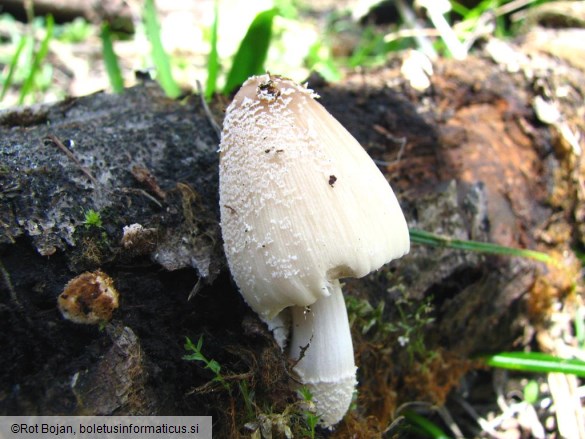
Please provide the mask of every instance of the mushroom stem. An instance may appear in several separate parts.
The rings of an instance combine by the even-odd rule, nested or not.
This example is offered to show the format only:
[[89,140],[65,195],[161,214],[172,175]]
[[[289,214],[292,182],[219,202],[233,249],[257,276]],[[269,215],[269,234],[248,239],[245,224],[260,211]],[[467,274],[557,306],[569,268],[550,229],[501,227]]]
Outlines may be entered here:
[[356,384],[356,369],[352,341],[347,312],[339,281],[334,279],[331,283],[331,295],[320,299],[309,307],[292,307],[293,328],[290,354],[291,358],[298,361],[294,369],[301,382],[307,386],[311,392],[322,426],[331,427],[339,422],[348,410]]

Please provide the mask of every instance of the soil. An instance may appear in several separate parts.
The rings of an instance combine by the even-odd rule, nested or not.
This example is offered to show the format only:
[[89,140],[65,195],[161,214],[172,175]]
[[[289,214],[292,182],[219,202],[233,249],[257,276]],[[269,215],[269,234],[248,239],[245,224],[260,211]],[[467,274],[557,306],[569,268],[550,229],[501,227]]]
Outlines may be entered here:
[[[288,361],[258,317],[245,305],[230,277],[222,250],[217,207],[217,135],[209,118],[220,120],[228,100],[216,97],[208,114],[198,96],[190,95],[176,101],[166,98],[155,83],[147,82],[118,95],[100,94],[0,113],[0,331],[0,414],[43,414],[98,415],[121,414],[213,415],[216,437],[248,437],[260,418],[276,430],[280,419],[302,437],[303,422]],[[415,245],[408,256],[363,279],[346,281],[359,381],[356,405],[334,432],[318,430],[322,437],[415,437],[400,428],[400,406],[415,401],[450,409],[465,437],[483,436],[481,428],[462,413],[461,399],[484,416],[496,409],[491,384],[497,373],[482,366],[476,356],[501,351],[543,348],[539,337],[551,329],[551,314],[580,302],[580,267],[573,249],[583,248],[583,161],[556,126],[543,123],[532,108],[536,95],[556,96],[560,82],[570,90],[555,101],[570,129],[584,134],[582,108],[585,86],[583,72],[550,57],[542,70],[530,67],[511,73],[484,55],[462,61],[438,60],[430,89],[414,91],[400,72],[400,58],[383,68],[350,74],[335,86],[313,77],[309,84],[322,96],[321,102],[356,137],[387,175],[402,205],[410,227],[460,239],[471,239],[545,251],[556,256],[556,267],[529,260]],[[56,300],[72,277],[99,269],[112,278],[121,300],[112,320],[101,325],[81,325],[63,319]],[[202,362],[184,360],[186,336],[194,342],[203,337],[202,353],[220,364],[225,387]],[[139,223],[144,229],[129,242],[123,227]],[[86,217],[90,209],[99,213],[101,224],[91,224]]]

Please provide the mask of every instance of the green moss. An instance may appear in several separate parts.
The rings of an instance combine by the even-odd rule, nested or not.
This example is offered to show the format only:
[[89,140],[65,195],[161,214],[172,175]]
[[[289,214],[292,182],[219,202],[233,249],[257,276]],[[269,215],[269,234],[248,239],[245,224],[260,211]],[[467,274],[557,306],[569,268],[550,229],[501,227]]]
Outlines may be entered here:
[[103,225],[101,215],[99,212],[92,210],[94,209],[88,209],[84,214],[84,224],[86,228],[101,228]]

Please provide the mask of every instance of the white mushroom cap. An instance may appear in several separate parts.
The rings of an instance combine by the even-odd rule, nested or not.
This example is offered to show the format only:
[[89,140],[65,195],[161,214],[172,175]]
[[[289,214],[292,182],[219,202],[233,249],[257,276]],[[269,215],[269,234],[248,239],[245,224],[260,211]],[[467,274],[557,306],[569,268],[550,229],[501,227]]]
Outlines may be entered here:
[[246,81],[227,110],[221,142],[220,187],[221,223],[225,250],[232,275],[249,305],[264,318],[271,318],[288,306],[305,306],[331,294],[333,280],[344,277],[361,277],[409,251],[408,228],[396,198],[385,178],[365,151],[343,126],[315,101],[313,92],[288,80],[264,74]]
[[348,409],[356,383],[356,369],[347,312],[338,279],[344,277],[361,277],[409,251],[409,235],[407,225],[396,198],[386,179],[356,140],[317,102],[312,91],[280,77],[262,75],[246,81],[227,110],[220,148],[220,212],[225,251],[232,275],[247,303],[266,321],[274,318],[285,308],[291,307],[293,325],[290,356],[297,361],[293,369],[301,381],[310,388],[323,426],[330,427],[340,421]]

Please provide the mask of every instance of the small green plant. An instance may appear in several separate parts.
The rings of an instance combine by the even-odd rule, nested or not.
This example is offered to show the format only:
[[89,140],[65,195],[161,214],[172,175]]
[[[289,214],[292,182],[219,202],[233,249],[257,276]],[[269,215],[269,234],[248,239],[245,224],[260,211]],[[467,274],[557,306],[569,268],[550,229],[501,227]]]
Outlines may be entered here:
[[101,228],[103,225],[101,215],[100,213],[92,209],[90,209],[85,212],[84,217],[84,224],[87,229],[92,228]]
[[413,311],[405,309],[406,302],[401,303],[397,301],[396,306],[400,316],[400,320],[394,325],[394,331],[400,334],[398,337],[398,341],[401,346],[406,347],[411,365],[417,359],[429,360],[433,358],[433,353],[427,348],[425,340],[426,327],[435,320],[430,314],[433,310],[432,303],[432,295],[422,301]]
[[451,0],[452,12],[461,16],[460,22],[458,26],[462,33],[466,36],[475,32],[485,18],[486,14],[493,16],[495,28],[493,32],[496,37],[503,38],[510,36],[510,30],[507,26],[501,7],[507,2],[503,0],[483,0],[477,4],[474,8],[468,8],[461,3]]
[[365,335],[369,333],[374,329],[378,337],[384,337],[396,330],[392,324],[385,321],[383,316],[385,305],[384,300],[381,300],[375,308],[371,305],[369,301],[365,299],[360,299],[350,296],[345,296],[346,305],[350,319],[350,325],[353,327],[357,325],[361,333]]
[[55,36],[60,42],[67,43],[78,43],[86,41],[94,32],[93,25],[81,17],[76,17],[72,22],[63,24],[55,29]]
[[402,40],[403,47],[399,47],[397,42],[389,43],[384,40],[384,34],[377,30],[373,26],[368,26],[363,30],[359,42],[348,59],[347,63],[349,67],[354,68],[361,66],[368,66],[370,67],[382,65],[387,61],[388,53],[392,51],[397,51],[402,48],[406,48],[407,40]]
[[539,396],[539,383],[535,380],[531,380],[526,383],[523,389],[523,393],[524,401],[532,405],[536,404],[538,400]]
[[[202,352],[203,344],[203,336],[200,336],[196,344],[193,343],[189,337],[185,337],[186,340],[184,346],[185,350],[189,353],[183,356],[183,360],[201,362],[207,370],[209,370],[215,375],[211,382],[215,382],[219,384],[228,392],[230,396],[233,396],[231,383],[228,380],[233,377],[225,377],[221,371],[221,366],[216,360],[207,358]],[[257,407],[255,401],[255,392],[244,378],[240,378],[237,382],[240,395],[246,411],[246,417],[249,419],[255,419],[257,416]],[[237,376],[241,377],[242,375]]]
[[315,429],[318,424],[319,420],[319,416],[315,412],[315,407],[313,401],[313,396],[309,389],[305,385],[297,390],[301,399],[302,407],[301,413],[307,425],[307,430],[301,433],[305,436],[315,439]]
[[395,305],[400,317],[398,322],[387,322],[384,316],[385,301],[381,300],[375,308],[367,300],[346,296],[346,304],[351,326],[359,328],[362,334],[369,334],[373,341],[386,344],[386,339],[392,334],[398,334],[398,343],[406,348],[411,363],[418,358],[427,360],[432,358],[432,353],[428,349],[425,342],[425,333],[427,326],[433,322],[434,318],[430,315],[432,311],[432,297],[428,297],[419,304],[405,301],[399,301]]
[[186,341],[184,346],[186,351],[192,352],[183,356],[183,359],[189,361],[195,361],[203,363],[206,369],[208,369],[215,375],[213,381],[220,383],[224,389],[230,391],[231,387],[230,386],[221,373],[221,367],[219,363],[212,359],[208,359],[202,352],[203,340],[203,336],[200,336],[196,345],[191,341],[189,337],[186,337]]
[[255,394],[254,390],[251,390],[249,386],[247,381],[241,379],[238,383],[238,387],[241,395],[242,395],[248,419],[252,419],[256,416],[255,406],[254,402]]

